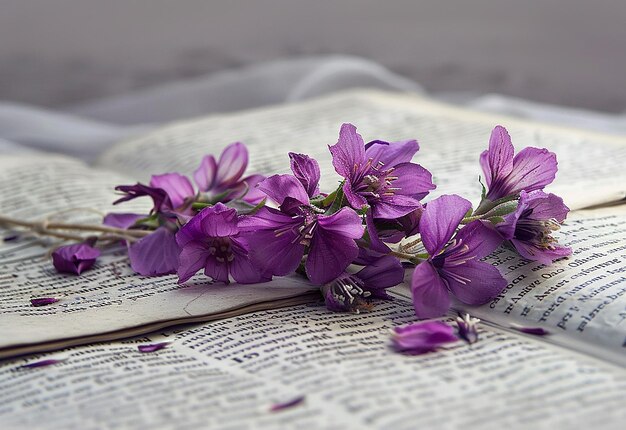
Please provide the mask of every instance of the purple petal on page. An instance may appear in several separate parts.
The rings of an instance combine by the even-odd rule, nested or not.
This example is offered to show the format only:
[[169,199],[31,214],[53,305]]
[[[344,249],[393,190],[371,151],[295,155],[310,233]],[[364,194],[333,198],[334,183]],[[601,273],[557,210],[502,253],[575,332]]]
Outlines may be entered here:
[[42,360],[33,362],[20,366],[20,368],[33,368],[44,367],[60,363],[61,362],[65,361],[65,359],[44,359],[46,360]]
[[49,305],[55,303],[59,301],[59,299],[51,297],[44,297],[40,298],[35,298],[30,300],[31,304],[31,306],[36,307],[44,306]]
[[414,355],[422,354],[433,351],[445,344],[455,342],[459,339],[455,335],[452,327],[441,321],[427,321],[429,322],[414,323],[404,326],[394,328],[392,332],[392,339],[393,345],[396,351]]
[[157,351],[165,348],[171,343],[169,342],[159,342],[159,343],[140,345],[138,347],[138,351],[144,353],[148,353]]
[[545,336],[551,334],[550,332],[540,327],[529,327],[518,325],[512,325],[509,327],[520,332],[527,334],[538,336]]
[[305,399],[305,396],[299,396],[289,401],[275,404],[270,407],[270,412],[276,412],[294,407],[299,405],[303,403]]
[[12,235],[8,235],[2,238],[4,242],[9,242],[17,240],[20,236],[18,234],[14,234]]
[[95,264],[97,257],[99,257],[102,252],[98,249],[86,242],[69,245],[59,246],[52,254],[53,265],[59,273],[69,273],[79,275],[84,271],[89,269]]

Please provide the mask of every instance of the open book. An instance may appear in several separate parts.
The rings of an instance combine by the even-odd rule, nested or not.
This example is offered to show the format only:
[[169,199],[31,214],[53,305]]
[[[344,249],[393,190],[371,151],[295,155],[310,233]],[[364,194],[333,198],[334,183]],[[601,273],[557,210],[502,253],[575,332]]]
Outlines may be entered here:
[[[560,173],[550,190],[562,196],[572,211],[559,240],[575,249],[572,256],[547,267],[524,260],[503,249],[488,257],[510,282],[504,293],[485,306],[464,310],[485,320],[481,342],[470,347],[459,344],[424,357],[407,357],[389,352],[386,329],[414,319],[406,288],[397,287],[395,301],[380,304],[368,315],[331,314],[318,306],[319,295],[299,278],[280,279],[264,285],[219,287],[197,278],[185,286],[177,286],[175,277],[143,278],[132,274],[122,251],[112,249],[92,270],[77,278],[55,274],[40,240],[28,239],[0,243],[0,358],[149,333],[141,338],[69,349],[58,354],[67,360],[45,370],[52,372],[40,390],[33,372],[15,372],[16,365],[39,358],[31,356],[7,361],[0,369],[0,417],[13,425],[31,425],[45,413],[45,398],[63,398],[71,405],[59,418],[59,428],[71,427],[78,415],[119,427],[137,422],[176,423],[192,427],[209,423],[237,428],[253,418],[257,427],[299,424],[308,428],[413,428],[417,416],[424,427],[456,428],[532,424],[536,429],[565,423],[610,425],[625,419],[621,400],[626,384],[626,207],[619,204],[626,196],[626,139],[478,113],[447,106],[418,96],[365,91],[352,91],[303,103],[185,121],[120,144],[105,153],[94,167],[69,158],[47,155],[22,157],[3,156],[0,162],[0,207],[3,214],[28,218],[80,207],[110,212],[114,185],[148,179],[150,174],[171,171],[191,172],[205,153],[218,153],[232,141],[244,141],[250,150],[250,170],[268,174],[288,172],[287,151],[307,153],[320,161],[324,190],[334,189],[339,179],[333,172],[327,145],[335,143],[341,122],[353,122],[366,140],[418,138],[421,148],[415,160],[435,173],[437,188],[431,197],[454,192],[476,202],[480,196],[478,155],[486,148],[491,129],[498,123],[508,127],[515,145],[545,147],[557,153]],[[133,345],[173,339],[172,346],[153,355],[140,355]],[[269,404],[306,396],[306,403],[280,413],[269,413]],[[544,328],[552,334],[539,339],[510,330],[513,324]],[[50,307],[32,308],[30,298],[51,296],[63,299]],[[151,393],[131,412],[120,399],[139,398],[148,384]],[[175,324],[220,319],[224,320],[174,330],[156,331]],[[95,400],[123,413],[105,414],[90,403]],[[92,385],[96,379],[109,388],[105,394]],[[134,201],[123,210],[147,209]],[[86,217],[85,212],[69,211],[60,215]],[[166,389],[179,403],[158,392]]]

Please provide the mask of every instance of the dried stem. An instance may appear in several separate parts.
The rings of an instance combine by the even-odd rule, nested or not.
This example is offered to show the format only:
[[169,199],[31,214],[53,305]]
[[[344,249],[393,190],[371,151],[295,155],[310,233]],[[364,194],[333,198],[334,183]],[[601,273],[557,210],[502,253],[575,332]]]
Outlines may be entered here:
[[112,241],[125,240],[133,242],[151,233],[150,231],[140,230],[129,230],[99,225],[77,224],[71,223],[26,221],[8,217],[0,214],[0,225],[23,227],[39,235],[50,236],[66,240],[81,241],[85,239],[83,236],[67,232],[70,231],[79,231],[96,232],[101,233],[98,239],[105,241]]

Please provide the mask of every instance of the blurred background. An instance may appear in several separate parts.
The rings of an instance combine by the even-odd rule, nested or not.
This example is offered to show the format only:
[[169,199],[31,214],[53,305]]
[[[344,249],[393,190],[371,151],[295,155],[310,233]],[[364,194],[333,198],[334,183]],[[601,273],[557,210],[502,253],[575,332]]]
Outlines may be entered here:
[[626,111],[626,2],[622,0],[531,0],[527,1],[373,0],[238,0],[225,1],[191,0],[0,0],[0,99],[51,108],[65,107],[100,98],[126,94],[130,91],[234,69],[270,60],[341,54],[366,58],[418,83],[429,92],[499,93],[540,102],[611,112]]

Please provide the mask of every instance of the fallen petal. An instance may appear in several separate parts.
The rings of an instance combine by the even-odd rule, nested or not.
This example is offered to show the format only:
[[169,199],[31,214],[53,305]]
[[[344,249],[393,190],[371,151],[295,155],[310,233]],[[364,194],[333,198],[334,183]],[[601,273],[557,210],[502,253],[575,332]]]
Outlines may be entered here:
[[435,351],[440,345],[458,341],[457,335],[455,336],[453,327],[441,321],[427,321],[429,322],[416,323],[394,328],[392,332],[392,340],[394,348],[400,352],[415,355],[423,354],[428,352]]
[[154,352],[165,348],[171,343],[169,342],[160,342],[160,343],[141,345],[138,346],[138,348],[139,352],[146,353]]
[[529,327],[518,325],[512,325],[509,327],[520,332],[527,334],[538,336],[545,336],[551,334],[550,332],[540,327]]
[[33,362],[20,366],[20,368],[35,368],[48,366],[56,364],[65,361],[65,359],[48,359],[44,360]]
[[59,299],[51,297],[44,297],[40,298],[35,298],[30,300],[31,304],[31,306],[36,307],[44,306],[49,305],[55,303],[59,301]]
[[271,406],[270,411],[271,412],[275,412],[291,408],[299,405],[303,403],[305,399],[305,396],[299,396],[289,401],[282,403],[277,403]]

